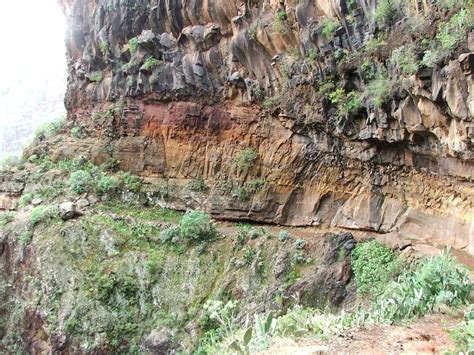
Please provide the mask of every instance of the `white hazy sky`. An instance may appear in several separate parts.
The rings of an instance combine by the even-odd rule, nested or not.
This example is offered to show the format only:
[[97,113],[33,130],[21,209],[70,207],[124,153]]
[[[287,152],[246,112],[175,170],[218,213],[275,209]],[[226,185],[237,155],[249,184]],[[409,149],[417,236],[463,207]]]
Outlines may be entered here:
[[[0,130],[3,125],[14,126],[22,124],[30,125],[32,129],[45,120],[51,120],[64,113],[63,97],[66,89],[66,82],[67,70],[64,39],[65,35],[65,19],[56,0],[0,0]],[[6,137],[0,133],[0,146],[5,143]]]
[[0,0],[0,87],[5,83],[25,74],[36,76],[46,76],[58,70],[65,70],[65,50],[64,45],[65,19],[56,0]]

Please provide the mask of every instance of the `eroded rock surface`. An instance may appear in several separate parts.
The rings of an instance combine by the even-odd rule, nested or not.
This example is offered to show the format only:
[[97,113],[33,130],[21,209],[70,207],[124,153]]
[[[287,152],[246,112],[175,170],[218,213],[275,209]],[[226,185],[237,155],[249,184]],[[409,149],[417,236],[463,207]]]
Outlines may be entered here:
[[[67,44],[69,60],[69,79],[67,101],[69,123],[81,128],[88,137],[64,142],[50,148],[55,159],[85,155],[100,164],[113,157],[121,168],[147,177],[154,203],[178,209],[204,207],[220,218],[254,220],[290,225],[324,225],[397,234],[448,244],[474,252],[474,154],[473,91],[474,54],[467,47],[467,38],[448,59],[436,66],[421,68],[397,87],[380,108],[366,103],[358,112],[341,119],[320,89],[336,75],[347,88],[362,89],[361,61],[336,61],[338,55],[356,53],[381,30],[374,18],[377,1],[264,1],[243,3],[217,0],[187,3],[180,1],[61,0],[69,21]],[[374,61],[390,66],[385,52],[410,39],[404,20],[392,25],[386,46],[376,52]],[[239,153],[252,148],[257,154],[250,167],[242,170],[235,163]],[[205,194],[192,193],[182,187],[201,177],[209,187]],[[433,36],[437,18],[422,23],[419,30]],[[418,15],[436,13],[437,9],[425,2],[417,6]],[[323,32],[328,19],[338,23],[329,39]],[[266,97],[266,108],[262,110],[262,100]]]

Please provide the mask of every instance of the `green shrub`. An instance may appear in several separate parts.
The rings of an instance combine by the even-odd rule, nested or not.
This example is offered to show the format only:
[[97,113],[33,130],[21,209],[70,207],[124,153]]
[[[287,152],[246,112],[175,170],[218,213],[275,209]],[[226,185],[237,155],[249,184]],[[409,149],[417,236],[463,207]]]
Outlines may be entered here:
[[345,117],[350,114],[354,114],[358,112],[362,106],[362,94],[357,91],[353,91],[346,94],[345,89],[339,88],[336,90],[329,94],[329,99],[331,103],[337,106],[337,115],[340,117]]
[[132,57],[135,55],[138,49],[139,44],[138,39],[139,38],[135,37],[131,39],[130,39],[128,43],[129,47],[129,50]]
[[237,166],[239,170],[245,170],[253,166],[257,157],[257,153],[255,149],[253,148],[249,148],[238,152],[238,153],[235,160]]
[[0,227],[2,227],[10,223],[14,220],[15,216],[15,212],[11,212],[7,211],[9,212],[0,212]]
[[18,242],[21,248],[23,248],[27,246],[30,242],[31,241],[33,236],[33,232],[32,229],[28,228],[25,230],[19,235]]
[[288,231],[284,230],[280,230],[279,235],[278,233],[278,238],[280,242],[283,242],[289,239],[291,239],[291,235]]
[[151,56],[147,58],[141,68],[148,71],[152,70],[160,64],[160,61]]
[[120,172],[119,176],[122,182],[124,188],[130,191],[135,192],[139,192],[142,188],[143,182],[141,177],[134,175],[133,175],[128,172]]
[[359,243],[352,252],[352,268],[354,273],[358,291],[362,294],[366,294],[375,297],[383,293],[388,284],[400,271],[402,263],[395,253],[385,246],[374,240],[367,242]]
[[388,26],[392,24],[396,21],[401,18],[402,14],[401,8],[402,6],[399,0],[382,0],[378,3],[375,14],[375,19],[378,24],[382,26]]
[[104,76],[102,72],[100,71],[96,71],[91,73],[88,75],[89,80],[97,83],[102,81]]
[[47,122],[43,123],[36,128],[34,138],[35,141],[39,141],[41,139],[48,139],[52,137],[58,133],[62,130],[63,130],[66,124],[66,120],[64,116],[54,120],[50,122]]
[[474,18],[467,9],[461,9],[459,12],[452,16],[450,20],[439,27],[437,34],[434,40],[429,43],[429,47],[425,52],[422,62],[426,67],[432,67],[441,62],[451,54],[456,48],[466,37],[467,30],[474,25]]
[[71,174],[69,180],[69,185],[71,189],[75,192],[79,194],[86,192],[88,192],[93,184],[92,176],[89,171],[81,170],[79,170],[72,173]]
[[19,202],[18,202],[20,206],[25,206],[31,203],[31,202],[34,198],[34,194],[32,193],[26,193],[20,197]]
[[474,307],[471,307],[465,312],[463,322],[450,332],[451,337],[456,345],[456,350],[460,353],[469,354],[474,353]]
[[273,97],[268,97],[264,100],[262,105],[264,109],[268,110],[273,108],[277,105],[280,98],[279,96],[271,96]]
[[116,177],[107,175],[108,174],[102,173],[99,178],[96,185],[98,193],[107,193],[114,192],[117,188],[119,185],[119,181]]
[[85,133],[83,132],[82,128],[76,126],[71,129],[71,133],[72,137],[76,138],[77,139],[81,139],[85,137]]
[[315,48],[310,48],[308,51],[307,55],[310,60],[312,61],[316,61],[320,59],[320,55],[317,49]]
[[287,16],[286,12],[282,11],[278,11],[276,15],[275,19],[273,23],[273,30],[283,35],[289,33],[289,27],[286,20]]
[[3,157],[0,162],[0,167],[9,168],[16,166],[17,166],[23,163],[23,159],[21,157],[13,155],[8,155],[4,157]]
[[209,188],[202,176],[199,176],[199,177],[192,180],[189,184],[189,189],[192,191],[200,192],[204,192],[208,190]]
[[178,243],[179,240],[180,230],[179,226],[169,226],[161,231],[159,237],[161,243],[166,244],[174,244]]
[[109,43],[106,41],[102,41],[100,44],[100,50],[103,56],[106,56],[108,54],[109,48]]
[[333,38],[334,34],[335,31],[340,27],[340,23],[338,21],[326,18],[323,21],[323,28],[322,32],[323,36],[327,39],[329,39]]
[[415,46],[412,44],[396,48],[391,54],[389,60],[390,64],[396,68],[399,72],[406,75],[410,75],[414,74],[418,71],[419,65],[418,59],[415,50]]
[[182,218],[179,224],[180,235],[185,239],[189,240],[202,241],[212,239],[217,235],[216,227],[211,218],[206,212],[202,211],[187,211]]
[[379,108],[392,97],[394,89],[394,83],[388,76],[387,72],[379,67],[374,79],[369,82],[366,86],[364,90],[363,97],[368,103],[372,103],[375,107]]
[[35,225],[50,219],[58,215],[58,212],[57,207],[53,206],[40,205],[40,206],[35,207],[31,210],[29,218],[30,222],[34,225]]
[[472,286],[468,272],[458,264],[449,253],[423,259],[411,269],[406,270],[400,275],[399,280],[388,284],[384,292],[371,310],[371,317],[377,321],[390,322],[408,319],[435,311],[440,305],[459,306],[468,302]]
[[256,38],[258,25],[258,21],[253,23],[248,27],[248,28],[246,32],[247,34],[250,39],[255,40]]

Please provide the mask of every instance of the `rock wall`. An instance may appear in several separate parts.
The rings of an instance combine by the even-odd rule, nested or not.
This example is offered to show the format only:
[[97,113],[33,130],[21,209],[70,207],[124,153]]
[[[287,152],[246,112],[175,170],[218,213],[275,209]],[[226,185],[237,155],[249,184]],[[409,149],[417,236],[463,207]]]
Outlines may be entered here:
[[[325,83],[337,81],[347,91],[364,87],[361,69],[365,46],[381,32],[386,33],[385,46],[378,49],[370,61],[388,69],[390,78],[397,75],[388,58],[390,51],[416,37],[407,33],[408,20],[404,18],[383,28],[375,20],[377,0],[256,1],[243,3],[231,1],[99,0],[60,0],[69,21],[67,44],[69,63],[68,91],[66,101],[70,126],[80,127],[86,137],[54,144],[45,142],[55,159],[85,155],[100,163],[114,158],[121,168],[143,176],[149,183],[149,198],[155,203],[179,209],[202,207],[210,211],[218,218],[255,220],[288,225],[322,225],[397,234],[452,245],[474,253],[474,129],[473,114],[474,70],[473,37],[471,32],[448,58],[433,67],[419,67],[414,75],[405,75],[382,105],[372,105],[366,96],[361,109],[341,118],[331,100],[321,93]],[[436,36],[436,23],[452,16],[459,8],[448,11],[414,2],[416,15],[431,14],[430,20],[422,20],[420,34]],[[257,153],[244,169],[235,161],[246,152]],[[200,178],[206,184],[202,192],[187,188]],[[328,21],[337,24],[328,37]]]

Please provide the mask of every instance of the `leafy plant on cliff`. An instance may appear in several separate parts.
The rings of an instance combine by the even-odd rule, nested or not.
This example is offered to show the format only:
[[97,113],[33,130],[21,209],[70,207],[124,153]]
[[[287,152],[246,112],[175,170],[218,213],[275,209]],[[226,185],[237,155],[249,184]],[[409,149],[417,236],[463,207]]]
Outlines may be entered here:
[[48,220],[58,215],[58,211],[56,206],[51,206],[41,205],[32,209],[30,213],[29,219],[32,224],[35,225],[47,220]]
[[385,286],[385,291],[377,300],[371,310],[370,319],[381,322],[393,322],[411,318],[438,310],[440,306],[444,305],[456,307],[467,303],[472,287],[469,276],[465,269],[459,265],[450,253],[444,253],[433,257],[425,258],[403,271],[397,281],[393,281]]
[[136,53],[138,49],[139,44],[138,39],[139,38],[135,37],[131,39],[130,39],[128,43],[130,53],[132,57],[135,56]]
[[441,62],[451,54],[456,48],[466,37],[466,31],[474,26],[474,18],[470,13],[468,9],[464,8],[459,11],[459,12],[452,16],[448,22],[441,24],[434,40],[429,43],[429,47],[425,53],[422,62],[425,66],[431,67]]
[[108,54],[109,48],[109,43],[105,40],[101,42],[99,47],[101,52],[103,56],[106,56]]
[[155,58],[150,56],[149,58],[148,56],[141,68],[144,70],[148,71],[152,70],[160,64],[160,61]]
[[238,169],[242,171],[248,169],[253,166],[256,160],[257,156],[257,151],[253,148],[249,148],[238,152],[235,161],[236,164]]
[[216,227],[209,215],[203,211],[187,211],[182,218],[179,224],[179,228],[180,234],[185,240],[202,241],[209,240],[214,238],[217,236],[217,232]]
[[470,354],[474,352],[474,306],[470,305],[472,306],[464,312],[464,318],[461,323],[454,329],[449,333],[454,342],[456,346],[456,350],[460,353]]
[[323,28],[322,32],[323,36],[327,39],[332,39],[334,35],[334,32],[340,27],[340,23],[338,21],[331,19],[325,18],[323,21]]
[[47,139],[57,134],[62,130],[63,130],[66,124],[66,120],[65,117],[60,117],[52,121],[41,124],[35,131],[34,137],[34,141],[37,142],[43,139]]
[[375,14],[375,19],[378,24],[382,26],[388,26],[392,24],[399,19],[403,14],[401,10],[402,6],[401,0],[382,0],[378,3]]
[[288,25],[287,22],[287,15],[285,11],[278,11],[276,14],[273,24],[273,30],[283,35],[288,34],[290,30]]
[[419,62],[416,53],[414,44],[404,45],[393,50],[389,59],[389,63],[400,73],[406,75],[410,75],[415,74],[418,70],[419,66]]
[[69,185],[71,189],[75,192],[79,194],[89,191],[89,190],[93,185],[93,181],[92,176],[90,172],[85,170],[79,170],[72,173],[71,174],[69,180]]
[[392,97],[392,94],[394,90],[394,82],[390,79],[386,70],[382,68],[378,68],[376,73],[374,79],[368,82],[365,88],[364,87],[363,97],[369,104],[373,104],[375,107],[379,108]]
[[375,297],[383,293],[389,282],[397,275],[401,268],[402,264],[397,255],[385,246],[374,240],[367,242],[358,244],[352,252],[352,267],[355,277],[358,289],[361,294],[366,294]]
[[89,74],[88,77],[91,82],[93,82],[97,83],[102,81],[104,76],[102,71],[96,71]]

